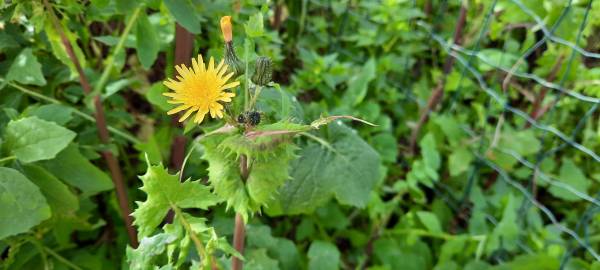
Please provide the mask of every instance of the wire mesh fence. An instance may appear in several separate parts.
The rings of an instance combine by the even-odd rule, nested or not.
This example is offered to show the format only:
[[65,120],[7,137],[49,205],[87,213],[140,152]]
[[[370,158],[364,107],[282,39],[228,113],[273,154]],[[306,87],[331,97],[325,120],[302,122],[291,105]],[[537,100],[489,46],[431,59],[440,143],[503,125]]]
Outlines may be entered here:
[[[600,261],[600,257],[590,241],[594,219],[600,208],[600,194],[592,195],[545,172],[541,167],[546,160],[556,158],[558,153],[569,156],[574,156],[576,151],[582,153],[577,163],[582,164],[600,165],[600,157],[597,152],[597,145],[586,145],[581,138],[584,126],[593,124],[598,118],[597,110],[600,103],[600,99],[570,88],[573,84],[568,75],[579,67],[575,64],[577,58],[600,59],[600,54],[587,50],[581,46],[584,32],[593,14],[598,14],[599,10],[594,8],[593,0],[583,4],[583,13],[578,23],[574,40],[565,39],[557,35],[556,31],[567,16],[575,11],[573,0],[565,3],[557,20],[550,24],[539,16],[530,7],[519,0],[494,1],[487,6],[486,15],[476,40],[462,46],[440,34],[425,23],[418,23],[417,27],[428,33],[434,42],[444,50],[448,55],[456,60],[454,66],[460,73],[457,90],[447,99],[439,114],[454,114],[459,103],[465,103],[463,87],[466,80],[473,80],[480,91],[488,96],[489,109],[485,110],[485,120],[494,123],[495,129],[491,129],[463,126],[463,131],[475,138],[480,138],[478,147],[475,151],[476,161],[471,165],[469,177],[462,194],[462,199],[452,199],[457,203],[452,207],[459,210],[473,207],[467,203],[474,187],[483,182],[491,173],[523,195],[524,199],[519,208],[519,226],[526,226],[526,216],[533,209],[540,212],[562,234],[566,235],[570,240],[565,244],[568,250],[562,258],[561,269],[565,267],[572,256],[578,252],[584,252],[590,255],[585,257]],[[506,65],[506,51],[504,47],[500,56],[490,60],[483,51],[484,40],[489,37],[491,22],[499,17],[496,10],[500,4],[516,7],[529,17],[523,20],[531,22],[525,31],[539,33],[540,37],[519,55],[517,59],[511,59],[510,65]],[[542,182],[554,188],[561,189],[575,196],[587,204],[576,224],[569,224],[541,201],[537,198],[538,187]],[[517,119],[525,124],[518,129],[532,129],[541,146],[535,155],[525,157],[513,150],[496,145],[498,138],[507,124],[506,118]],[[527,59],[544,46],[567,47],[570,51],[564,62],[557,56],[554,60],[563,71],[555,83],[521,67]],[[519,104],[513,104],[507,84],[515,80],[524,85],[536,85],[540,93],[534,93],[534,99],[538,98],[547,107],[541,115],[526,112]],[[563,103],[572,103],[585,104],[586,110],[571,130],[567,130],[557,123],[558,114],[562,109]],[[515,179],[514,173],[506,170],[494,159],[490,157],[490,153],[501,153],[509,156],[530,173],[528,179]],[[519,247],[526,253],[530,252],[526,236],[520,235]],[[438,193],[451,197],[454,192],[449,188],[438,185],[436,189]],[[499,223],[490,213],[487,220],[495,226]],[[488,72],[481,72],[480,65],[485,65],[490,67]],[[445,5],[440,5],[439,14],[443,14]],[[541,95],[548,88],[550,97]],[[501,110],[492,110],[495,105]]]

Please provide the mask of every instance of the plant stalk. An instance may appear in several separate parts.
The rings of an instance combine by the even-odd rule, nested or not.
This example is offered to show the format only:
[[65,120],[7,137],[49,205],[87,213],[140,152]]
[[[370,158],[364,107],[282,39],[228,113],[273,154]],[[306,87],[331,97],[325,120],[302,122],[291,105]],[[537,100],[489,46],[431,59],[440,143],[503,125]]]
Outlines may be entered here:
[[[409,142],[409,152],[414,154],[417,141],[421,130],[428,120],[430,114],[442,100],[443,96],[444,88],[448,74],[450,74],[455,60],[451,55],[447,55],[443,68],[443,74],[441,77],[427,102],[426,106],[420,113],[419,119],[412,132]],[[467,8],[467,4],[463,1],[461,5],[460,11],[453,38],[453,43],[461,46],[463,38],[463,30],[466,23]]]
[[[50,19],[60,36],[68,56],[73,63],[79,75],[80,83],[86,95],[93,97],[94,109],[94,115],[100,141],[104,144],[110,144],[111,140],[107,125],[101,98],[98,91],[92,92],[92,88],[74,51],[65,33],[48,0],[44,0],[44,4],[48,12]],[[126,187],[121,169],[118,161],[112,152],[108,150],[102,150],[101,154],[105,161],[109,169],[116,191],[121,214],[125,224],[129,239],[130,245],[134,247],[138,247],[137,233],[133,225],[133,219],[131,213]],[[102,89],[108,77],[109,72],[113,66],[110,61],[95,89]],[[126,36],[128,31],[140,12],[140,8],[137,8],[130,19],[122,38]],[[118,52],[119,46],[113,52],[114,55]]]
[[[236,213],[235,219],[235,223],[233,243],[234,248],[243,256],[245,237],[245,226],[243,217],[240,213]],[[245,155],[240,155],[240,169],[242,181],[246,181],[248,177],[249,173],[248,160]],[[238,257],[232,256],[232,270],[243,270],[243,263]]]

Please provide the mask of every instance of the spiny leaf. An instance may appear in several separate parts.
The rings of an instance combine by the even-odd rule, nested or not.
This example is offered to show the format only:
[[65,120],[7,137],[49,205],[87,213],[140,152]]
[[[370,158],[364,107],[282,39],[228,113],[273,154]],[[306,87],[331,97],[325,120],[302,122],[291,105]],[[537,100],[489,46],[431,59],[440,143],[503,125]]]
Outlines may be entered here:
[[220,201],[215,195],[211,193],[209,187],[203,185],[198,181],[192,181],[188,180],[182,183],[180,183],[178,175],[170,175],[160,163],[159,165],[149,166],[146,173],[139,177],[144,184],[140,189],[144,191],[147,195],[146,201],[142,202],[138,202],[139,207],[134,211],[133,215],[135,218],[134,224],[138,226],[140,236],[149,236],[159,224],[160,224],[170,208],[174,206],[181,208],[195,208],[206,209],[211,206],[216,204]]

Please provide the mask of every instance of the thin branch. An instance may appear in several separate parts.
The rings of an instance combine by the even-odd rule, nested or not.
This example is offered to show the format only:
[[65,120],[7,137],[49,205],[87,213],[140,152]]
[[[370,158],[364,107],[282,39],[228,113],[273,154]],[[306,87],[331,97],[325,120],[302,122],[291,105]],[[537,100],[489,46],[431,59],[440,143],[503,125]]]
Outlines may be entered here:
[[[443,74],[438,82],[429,99],[425,108],[420,113],[419,119],[412,132],[409,141],[409,149],[410,153],[414,153],[416,144],[421,130],[424,125],[427,121],[432,110],[433,111],[442,100],[444,88],[447,76],[452,70],[455,59],[449,55],[446,57],[443,69]],[[457,21],[453,38],[454,44],[459,45],[462,43],[463,35],[463,30],[466,22],[467,8],[466,4],[464,1],[461,5],[460,12]]]
[[[235,219],[235,223],[233,243],[234,248],[242,255],[244,251],[245,233],[245,226],[243,217],[240,213],[236,213]],[[250,173],[248,165],[248,160],[245,155],[241,155],[240,160],[240,169],[242,181],[246,181]],[[242,270],[243,266],[243,262],[237,257],[233,256],[232,259],[232,270]]]
[[[235,220],[234,240],[233,241],[234,247],[242,256],[244,249],[245,234],[245,230],[244,219],[240,213],[236,213]],[[240,259],[235,256],[232,256],[232,270],[243,270],[243,263]]]
[[[67,106],[67,105],[63,103],[56,99],[43,95],[32,90],[19,85],[12,82],[7,82],[7,86],[8,85],[26,94],[39,99],[46,102],[54,104],[58,104]],[[108,130],[112,133],[134,144],[139,144],[142,142],[133,136],[124,131],[122,131],[112,126],[108,125]],[[91,122],[95,122],[96,121],[94,117],[75,108],[68,105],[69,109],[74,113],[87,120]],[[0,78],[0,82],[5,82],[6,79]]]
[[[44,4],[47,10],[50,19],[61,38],[63,44],[68,56],[73,63],[79,75],[80,83],[86,95],[93,99],[95,112],[94,116],[100,140],[103,144],[110,144],[111,140],[107,126],[104,110],[100,96],[100,92],[107,80],[111,70],[114,57],[123,46],[125,38],[135,21],[140,12],[140,8],[135,9],[119,42],[113,51],[113,55],[110,56],[105,69],[93,92],[90,84],[77,57],[74,52],[73,48],[65,33],[48,0],[44,0]],[[101,153],[110,171],[117,195],[122,217],[125,223],[129,239],[131,246],[136,247],[138,246],[137,234],[133,224],[126,187],[124,183],[122,172],[118,161],[111,151],[104,149]]]
[[72,269],[77,270],[82,270],[82,268],[81,268],[59,254],[53,250],[49,248],[44,246],[44,250],[49,254],[65,265]]

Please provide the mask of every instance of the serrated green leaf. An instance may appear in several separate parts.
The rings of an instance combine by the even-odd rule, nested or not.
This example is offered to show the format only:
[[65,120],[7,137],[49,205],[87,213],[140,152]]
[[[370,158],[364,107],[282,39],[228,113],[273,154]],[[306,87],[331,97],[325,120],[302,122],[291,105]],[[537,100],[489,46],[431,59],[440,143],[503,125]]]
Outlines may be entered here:
[[159,42],[156,31],[148,19],[147,15],[143,11],[137,19],[136,36],[136,43],[137,55],[140,62],[145,69],[149,69],[153,64],[157,58],[160,47],[159,46]]
[[138,207],[132,214],[135,218],[134,224],[139,227],[139,235],[143,237],[151,234],[162,221],[170,208],[174,206],[181,208],[193,208],[206,209],[211,206],[216,204],[220,201],[216,196],[212,194],[209,188],[198,181],[190,181],[180,182],[178,175],[170,175],[162,165],[148,166],[147,173],[139,177],[144,184],[141,188],[147,195],[146,201],[142,202],[138,202]]
[[164,253],[167,246],[172,243],[178,239],[177,235],[169,233],[162,233],[150,237],[146,237],[142,238],[138,247],[134,249],[128,246],[126,251],[130,269],[133,270],[142,270],[155,269],[151,266],[154,266],[153,262],[156,257]]
[[0,240],[10,236],[26,232],[30,229],[51,216],[51,210],[44,197],[37,186],[19,172],[10,168],[0,167]]
[[253,38],[259,37],[263,35],[264,35],[264,29],[263,14],[259,12],[251,16],[250,17],[247,23],[244,25],[246,34],[250,37]]
[[35,117],[29,117],[14,121],[10,121],[6,129],[5,140],[6,140],[5,147],[22,162],[30,162],[42,160],[52,159],[72,141],[76,134],[73,132],[52,122],[45,121]]
[[334,195],[341,204],[364,207],[368,201],[370,192],[374,185],[380,179],[380,170],[381,161],[377,152],[357,135],[354,130],[342,125],[338,120],[328,127],[328,139],[331,143],[328,148],[317,144],[308,145],[299,152],[300,157],[292,165],[291,173],[292,179],[286,182],[279,191],[278,202],[281,206],[283,212],[288,214],[303,213],[310,213],[317,207],[325,203]]
[[38,61],[36,56],[33,55],[31,48],[24,48],[20,53],[14,60],[7,73],[6,78],[9,81],[16,81],[23,84],[43,86],[47,83],[42,72],[41,65]]
[[201,24],[202,18],[196,13],[196,9],[190,0],[183,0],[179,1],[173,0],[165,0],[164,3],[167,8],[172,15],[179,24],[185,28],[190,32],[194,34],[201,34]]
[[77,196],[71,192],[66,185],[40,166],[28,164],[23,166],[24,172],[28,179],[36,185],[37,185],[40,190],[45,197],[52,210],[54,215],[59,213],[66,214],[71,214],[79,209],[79,202]]
[[311,244],[307,254],[309,261],[308,269],[313,270],[335,270],[340,268],[340,253],[336,246],[328,242],[320,241],[315,241],[311,243]]
[[61,180],[82,191],[82,196],[90,196],[113,188],[113,184],[110,178],[101,170],[92,163],[80,153],[76,145],[70,145],[62,151],[53,159],[40,162],[39,164]]
[[[209,178],[217,194],[228,202],[228,208],[232,207],[247,218],[247,214],[252,214],[267,202],[272,201],[277,190],[289,177],[288,166],[289,161],[295,157],[294,152],[296,147],[289,141],[290,135],[285,134],[281,135],[276,134],[266,135],[270,126],[277,131],[281,128],[290,127],[291,123],[286,124],[273,124],[268,127],[258,128],[255,132],[260,135],[250,137],[233,132],[209,136],[200,141],[204,145],[205,153],[203,158],[209,162]],[[240,173],[240,158],[245,155],[250,168],[246,182],[242,181]],[[294,124],[298,126],[305,126]]]

